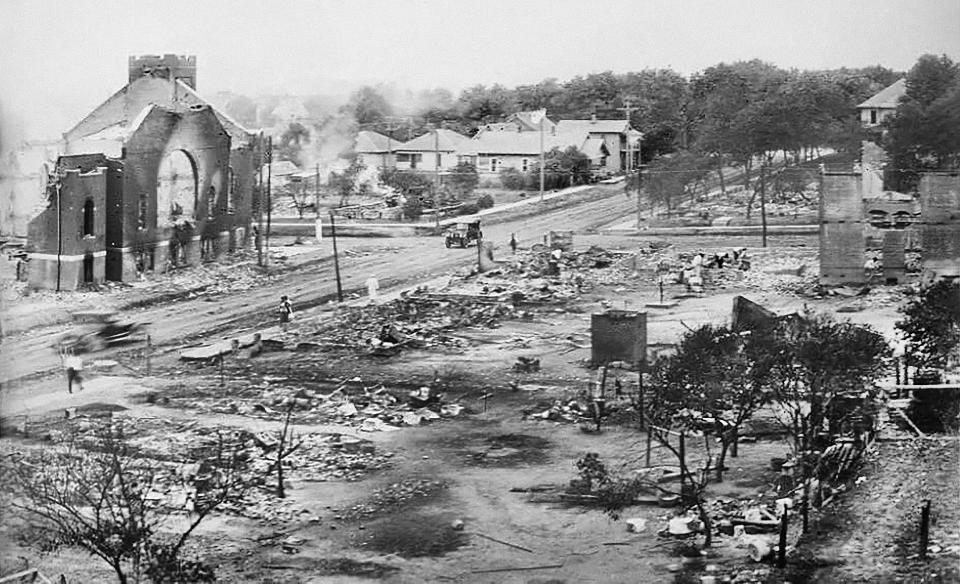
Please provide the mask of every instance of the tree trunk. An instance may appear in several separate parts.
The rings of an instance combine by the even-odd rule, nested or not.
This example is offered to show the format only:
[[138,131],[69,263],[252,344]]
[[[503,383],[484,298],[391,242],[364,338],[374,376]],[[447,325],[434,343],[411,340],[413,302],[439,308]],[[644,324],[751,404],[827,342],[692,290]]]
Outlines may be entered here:
[[739,453],[738,454],[739,432],[739,428],[737,427],[731,431],[732,436],[731,443],[730,454],[731,458],[737,458]]
[[276,464],[277,472],[277,494],[278,498],[285,498],[285,493],[283,472],[282,463],[282,451],[278,451],[278,456]]
[[723,157],[720,155],[717,171],[719,183],[722,195],[726,196],[725,181],[723,171],[724,167],[723,162]]
[[123,571],[122,566],[119,562],[114,564],[111,564],[116,573],[118,580],[119,584],[127,584],[128,581],[127,577]]
[[721,441],[721,448],[717,459],[716,476],[716,481],[722,483],[723,481],[723,471],[727,452],[729,445],[729,439],[725,436]]
[[703,500],[702,496],[697,496],[697,507],[700,519],[703,524],[705,538],[704,543],[704,547],[710,547],[712,543],[712,521],[703,504]]
[[745,190],[750,188],[750,177],[752,165],[752,155],[744,160],[744,173],[743,182]]

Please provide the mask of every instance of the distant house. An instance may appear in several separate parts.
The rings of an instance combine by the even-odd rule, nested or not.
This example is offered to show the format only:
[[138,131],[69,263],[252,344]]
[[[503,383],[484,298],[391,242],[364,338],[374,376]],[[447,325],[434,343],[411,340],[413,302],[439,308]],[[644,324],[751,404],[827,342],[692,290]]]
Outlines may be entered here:
[[[478,137],[485,133],[496,132],[540,132],[540,122],[534,122],[537,112],[525,111],[527,112],[517,112],[508,117],[506,121],[495,123],[489,123],[479,127],[477,134],[473,137]],[[557,124],[547,117],[543,117],[543,131],[546,133],[553,133]]]
[[396,147],[401,145],[401,142],[395,141],[388,136],[371,131],[359,131],[355,141],[354,151],[362,163],[369,168],[393,168],[396,164],[394,153]]
[[857,106],[860,116],[861,125],[865,127],[873,127],[878,125],[895,112],[900,100],[906,93],[906,79],[900,79]]
[[[562,120],[556,123],[545,118],[542,139],[542,148],[545,153],[555,148],[564,149],[575,147],[589,157],[594,170],[607,170],[613,172],[625,169],[628,153],[632,153],[634,167],[639,157],[638,147],[642,134],[632,128],[627,120]],[[500,124],[489,124],[490,127],[479,133],[470,141],[469,149],[462,153],[474,162],[480,174],[498,174],[503,168],[513,168],[521,172],[528,172],[538,164],[541,148],[541,132],[523,128],[538,127],[532,123],[524,124],[519,118]]]
[[270,185],[273,190],[287,185],[294,180],[294,177],[302,170],[294,163],[287,160],[279,160],[267,165],[264,171],[270,179]]
[[398,145],[394,150],[395,154],[395,167],[400,170],[440,171],[452,168],[461,161],[464,153],[469,151],[471,139],[456,132],[445,129],[438,129]]

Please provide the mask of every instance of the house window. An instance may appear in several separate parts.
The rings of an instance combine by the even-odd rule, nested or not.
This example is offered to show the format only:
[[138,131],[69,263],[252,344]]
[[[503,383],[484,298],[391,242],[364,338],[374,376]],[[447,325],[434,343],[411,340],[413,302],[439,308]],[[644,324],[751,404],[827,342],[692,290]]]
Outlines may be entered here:
[[239,190],[239,180],[232,167],[228,167],[228,186],[227,207],[226,212],[229,214],[234,214],[236,207],[236,197]]
[[208,218],[212,218],[214,216],[214,212],[216,201],[216,191],[215,187],[211,185],[208,190],[207,195],[207,212]]
[[873,109],[871,110],[870,111],[870,123],[872,124],[876,124],[877,122],[877,110]]
[[521,161],[521,168],[522,172],[528,172],[529,168],[529,159],[525,158],[524,157]]
[[147,193],[140,193],[138,201],[138,229],[143,230],[147,228],[148,206]]
[[499,168],[500,161],[496,158],[491,158],[490,161],[490,172],[497,172]]
[[94,236],[94,204],[92,199],[87,199],[83,206],[82,223],[82,236]]

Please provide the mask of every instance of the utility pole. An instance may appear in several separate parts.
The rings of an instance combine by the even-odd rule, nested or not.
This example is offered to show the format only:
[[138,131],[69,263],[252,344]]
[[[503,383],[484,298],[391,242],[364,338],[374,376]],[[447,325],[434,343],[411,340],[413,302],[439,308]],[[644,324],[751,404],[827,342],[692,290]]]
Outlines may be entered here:
[[434,151],[435,173],[434,171],[435,187],[434,195],[435,225],[438,230],[439,228],[439,224],[440,206],[439,202],[440,192],[440,164],[439,141],[439,132],[437,128],[433,128],[434,140]]
[[[630,133],[632,129],[631,124],[631,114],[639,108],[632,107],[632,99],[624,99],[624,107],[618,109],[624,112],[627,123],[627,149],[626,172],[626,181],[625,190],[628,195],[630,190],[634,183],[633,170],[633,151]],[[637,162],[636,167],[637,175],[636,180],[637,202],[637,225],[639,229],[642,211],[641,204],[640,188],[641,168],[641,146],[642,134],[637,145]]]
[[56,291],[61,292],[61,279],[62,269],[61,265],[62,247],[62,203],[60,173],[59,167],[57,170],[58,181],[56,185],[57,211],[57,264]]
[[268,136],[267,158],[268,162],[267,187],[267,221],[265,239],[265,246],[266,250],[265,259],[265,265],[269,265],[269,240],[271,228],[272,208],[272,197],[271,193],[272,173],[272,136]]
[[337,294],[339,303],[343,301],[343,297],[340,273],[338,259],[338,255],[336,237],[334,213],[332,209],[329,214],[331,225],[331,234],[333,243],[334,261],[335,273],[337,288]]
[[761,212],[762,234],[762,247],[767,248],[767,222],[765,204],[765,180],[766,168],[764,164],[761,164],[760,173],[760,198]]
[[315,215],[319,218],[320,179],[320,167],[319,163],[316,163],[315,172],[315,191],[314,195],[315,203]]
[[262,246],[264,193],[263,184],[263,163],[265,159],[263,145],[263,135],[261,131],[259,138],[259,148],[260,152],[259,157],[258,179],[257,198],[257,212],[258,216],[257,223],[255,243],[258,257],[258,266],[263,267],[263,250]]
[[545,171],[544,133],[544,119],[546,115],[545,109],[539,119],[540,149],[539,180],[540,202],[542,203],[544,199]]

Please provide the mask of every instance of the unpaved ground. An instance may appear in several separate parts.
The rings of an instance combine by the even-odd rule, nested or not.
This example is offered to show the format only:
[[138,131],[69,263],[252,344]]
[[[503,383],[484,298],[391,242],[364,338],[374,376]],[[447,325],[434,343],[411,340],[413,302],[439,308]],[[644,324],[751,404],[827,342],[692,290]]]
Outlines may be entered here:
[[[196,421],[202,425],[246,428],[258,431],[276,429],[280,422],[267,416],[228,415],[205,410],[203,398],[191,399],[191,387],[236,400],[246,399],[253,380],[270,376],[294,383],[329,383],[358,376],[366,383],[411,388],[430,381],[437,371],[451,379],[447,399],[467,407],[462,416],[395,432],[365,433],[341,420],[300,426],[299,432],[351,433],[373,441],[378,451],[391,453],[389,466],[364,473],[359,481],[304,481],[291,471],[289,505],[306,510],[302,518],[273,523],[223,515],[202,528],[196,547],[215,564],[224,582],[413,582],[436,581],[491,582],[566,582],[671,581],[676,542],[656,536],[669,511],[655,507],[628,508],[623,516],[648,518],[648,529],[636,536],[601,511],[529,502],[526,494],[509,492],[511,488],[548,483],[562,486],[574,476],[576,458],[593,451],[614,466],[638,467],[643,437],[629,428],[609,427],[601,434],[584,434],[577,425],[523,419],[522,410],[541,408],[582,391],[595,374],[582,366],[589,357],[589,313],[610,302],[637,309],[657,297],[656,276],[641,269],[635,277],[588,290],[576,304],[541,310],[530,320],[506,320],[496,329],[462,329],[453,334],[470,342],[455,347],[408,351],[389,358],[364,357],[348,351],[310,350],[266,353],[247,362],[229,361],[225,368],[225,387],[219,391],[217,367],[179,363],[174,352],[157,355],[152,376],[92,379],[89,392],[65,396],[59,376],[25,382],[4,403],[5,412],[41,417],[45,411],[58,416],[63,408],[93,402],[123,404],[124,416]],[[804,303],[817,310],[845,309],[853,320],[891,327],[897,305],[886,291],[862,298],[811,298],[789,294],[805,285],[803,276],[763,275],[764,255],[775,265],[787,258],[793,267],[815,261],[814,238],[785,238],[769,253],[754,249],[757,273],[720,275],[703,298],[684,298],[673,308],[649,312],[648,334],[651,344],[674,342],[687,326],[728,320],[733,297],[740,292],[780,313],[803,309]],[[767,469],[770,457],[783,455],[787,448],[777,441],[742,445],[740,459],[731,460],[726,482],[713,486],[715,494],[753,499],[772,496],[773,475]],[[2,565],[11,567],[17,554],[77,582],[98,580],[96,563],[69,549],[43,557],[27,547],[7,549]],[[691,574],[715,563],[722,575],[740,569],[744,550],[721,540],[713,557],[684,565]],[[679,242],[669,253],[739,247],[744,238],[702,238]],[[587,236],[576,239],[580,250],[593,244],[633,250],[649,246],[647,238]],[[510,368],[520,355],[541,358],[542,372],[517,375]],[[297,553],[284,553],[280,541],[291,536],[298,538]],[[484,569],[560,566],[526,571],[488,572]],[[449,527],[456,518],[465,522],[462,533]],[[508,391],[509,380],[521,381],[521,391]],[[619,371],[629,386],[636,374]],[[667,286],[667,296],[683,289]],[[165,406],[155,396],[171,398]]]
[[[803,546],[802,561],[794,570],[796,580],[823,583],[899,582],[910,583],[950,583],[960,581],[960,509],[956,503],[960,481],[960,443],[953,437],[878,443],[862,469],[861,482],[852,491],[841,496],[840,501],[813,524],[808,545]],[[932,501],[928,560],[919,559],[920,508],[924,500]]]

